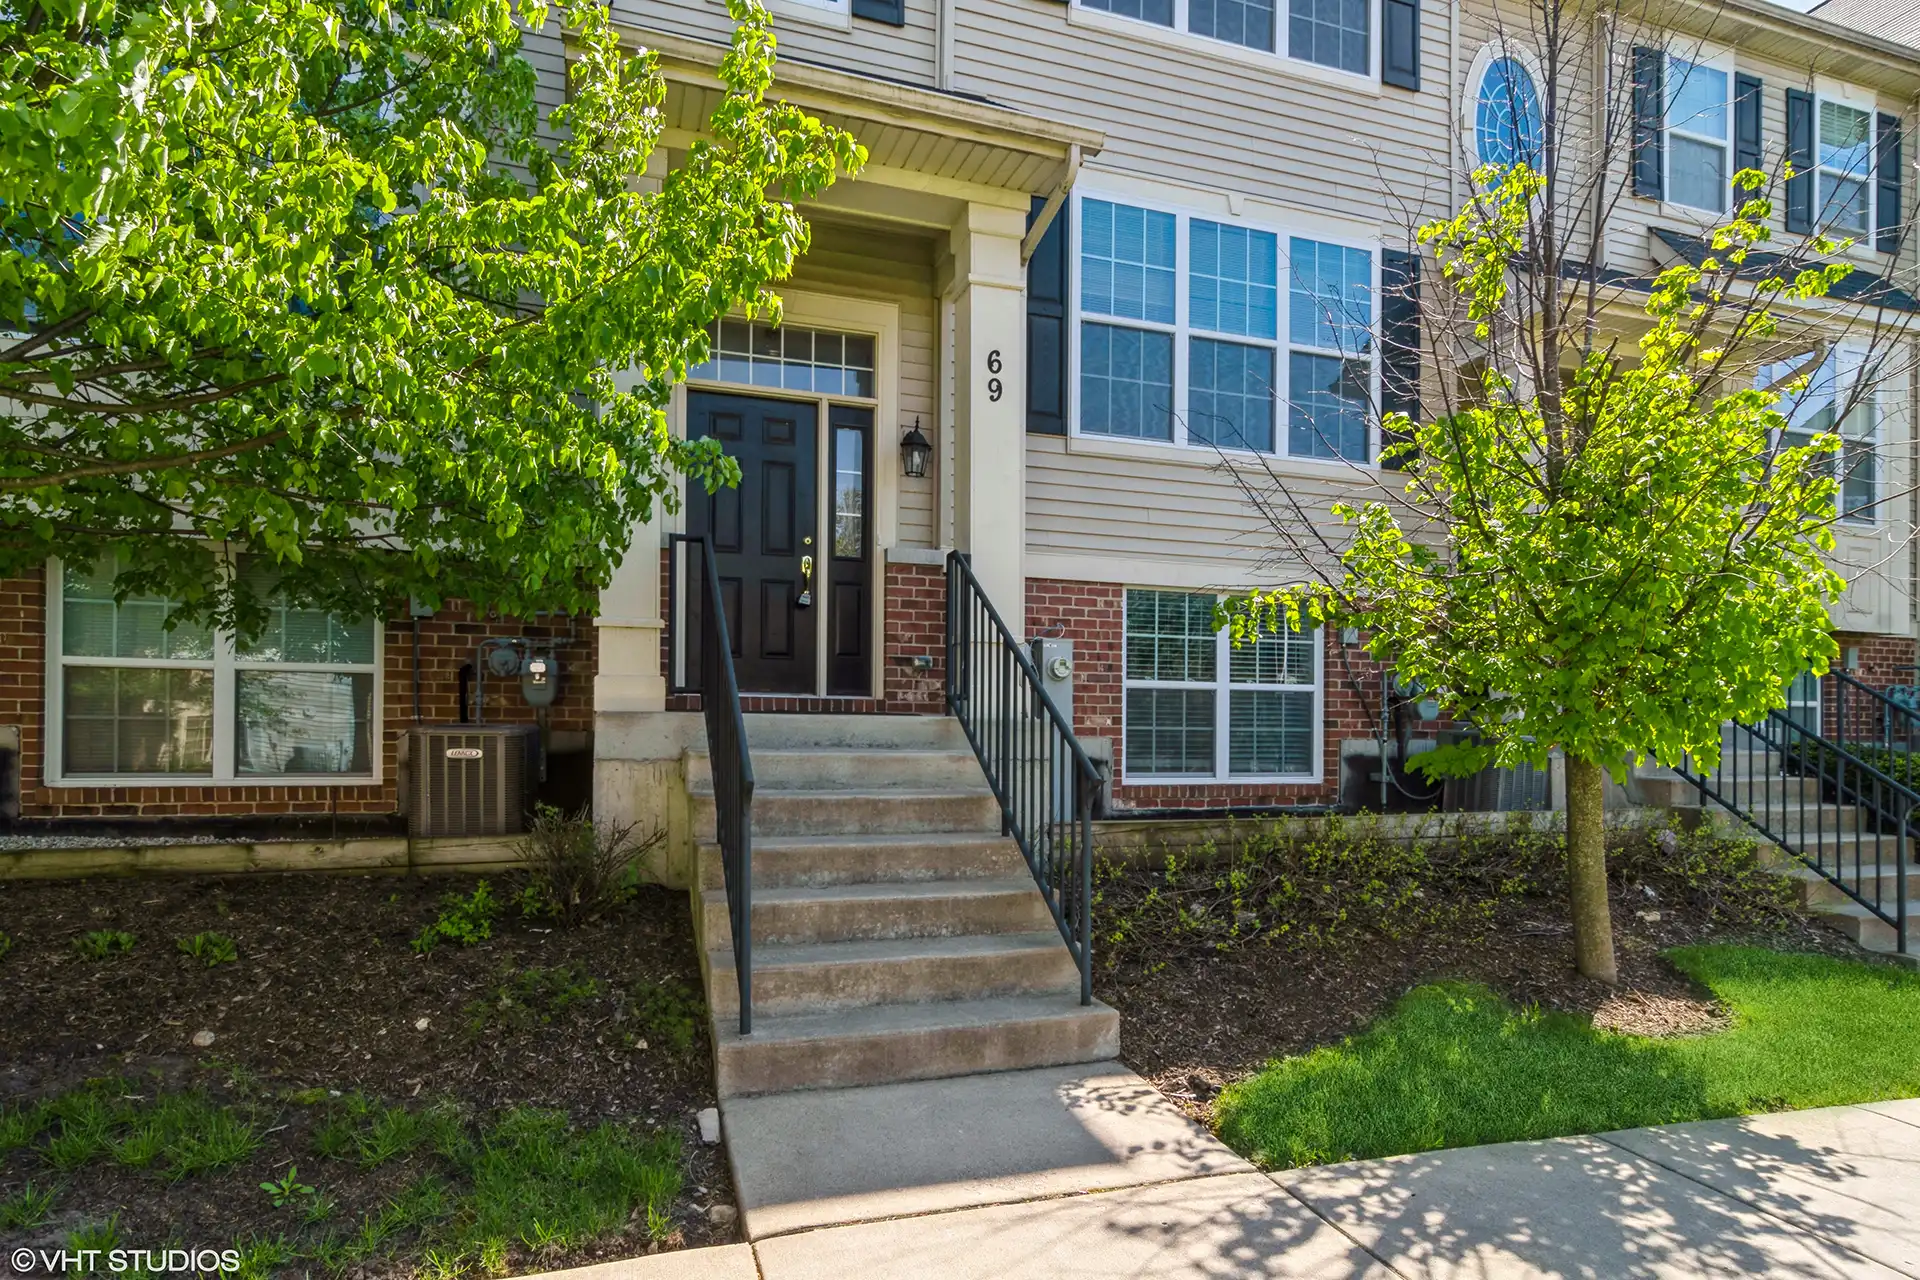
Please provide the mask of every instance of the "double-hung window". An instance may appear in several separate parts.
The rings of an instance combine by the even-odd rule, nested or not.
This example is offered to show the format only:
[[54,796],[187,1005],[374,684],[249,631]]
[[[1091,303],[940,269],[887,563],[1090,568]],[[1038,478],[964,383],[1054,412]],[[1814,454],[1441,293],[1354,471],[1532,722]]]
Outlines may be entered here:
[[1125,595],[1123,768],[1128,782],[1231,780],[1316,780],[1320,773],[1319,632],[1313,631],[1263,637],[1256,643],[1235,648],[1213,622],[1214,596],[1180,591],[1129,589]]
[[378,674],[376,624],[273,602],[264,631],[245,643],[230,633],[170,621],[180,602],[148,595],[115,601],[116,565],[111,561],[96,566],[62,565],[50,578],[53,680],[49,691],[50,719],[58,739],[56,780],[75,784],[143,781],[372,780],[376,775],[374,753]]
[[1822,230],[1849,236],[1865,236],[1872,228],[1871,183],[1874,172],[1873,117],[1870,111],[1821,96],[1817,102],[1816,140],[1818,224]]
[[[1818,435],[1837,431],[1841,439],[1836,500],[1840,517],[1850,522],[1871,523],[1877,518],[1878,488],[1878,407],[1862,352],[1840,346],[1830,351],[1809,375],[1805,371],[1813,352],[1764,367],[1759,378],[1760,386],[1778,391],[1781,398],[1775,407],[1788,419],[1780,440],[1781,447],[1806,447]],[[1804,377],[1805,387],[1796,386]]]
[[1666,95],[1665,114],[1667,164],[1666,193],[1670,202],[1718,214],[1727,211],[1731,177],[1731,75],[1725,70],[1669,54],[1665,74]]
[[1372,75],[1373,0],[1284,0],[1284,10],[1280,0],[1076,0],[1082,7],[1238,46],[1359,75]]
[[1077,424],[1080,434],[1358,462],[1371,460],[1375,373],[1373,251],[1261,227],[1087,197],[1079,200]]

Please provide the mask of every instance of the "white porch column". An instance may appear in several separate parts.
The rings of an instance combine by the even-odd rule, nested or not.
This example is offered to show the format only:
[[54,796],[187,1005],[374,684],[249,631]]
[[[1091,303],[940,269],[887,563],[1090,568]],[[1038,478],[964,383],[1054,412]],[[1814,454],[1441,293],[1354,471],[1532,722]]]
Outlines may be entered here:
[[654,518],[635,526],[627,555],[600,597],[598,669],[595,680],[595,713],[664,711],[668,687],[661,670],[661,636],[665,621],[660,616],[661,583],[660,574],[661,514],[656,506]]
[[1010,628],[1024,640],[1025,446],[1025,279],[1019,253],[1027,219],[1019,209],[971,203],[949,233],[953,256],[955,437],[954,513],[956,546],[971,554],[974,572]]

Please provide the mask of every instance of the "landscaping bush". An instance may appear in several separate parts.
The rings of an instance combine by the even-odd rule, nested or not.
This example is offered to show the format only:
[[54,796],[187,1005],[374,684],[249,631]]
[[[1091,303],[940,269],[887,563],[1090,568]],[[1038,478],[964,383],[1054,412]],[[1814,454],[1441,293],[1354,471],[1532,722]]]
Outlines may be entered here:
[[551,806],[539,805],[528,833],[516,845],[516,854],[530,872],[530,882],[521,893],[520,905],[524,914],[551,919],[563,925],[573,925],[595,917],[629,900],[638,884],[641,859],[665,842],[666,830],[658,828],[644,838],[635,838],[637,823],[595,824],[585,809],[571,815]]
[[[1440,832],[1409,840],[1374,817],[1263,821],[1236,828],[1223,847],[1211,841],[1189,852],[1169,852],[1158,866],[1133,866],[1103,857],[1096,865],[1095,917],[1102,955],[1109,966],[1141,964],[1150,968],[1182,955],[1231,952],[1255,946],[1329,947],[1372,937],[1400,938],[1442,929],[1470,934],[1488,924],[1503,900],[1566,895],[1564,833],[1534,828],[1529,814],[1504,824],[1452,821]],[[1675,826],[1620,828],[1609,832],[1610,871],[1617,885],[1646,885],[1660,901],[1675,896],[1705,908],[1717,923],[1763,928],[1787,920],[1794,908],[1792,886],[1763,870],[1756,845],[1703,824],[1691,831]]]
[[460,946],[470,946],[491,937],[493,921],[498,914],[499,906],[487,881],[482,879],[468,897],[453,892],[442,897],[442,913],[413,940],[412,948],[422,955],[430,953],[442,940]]

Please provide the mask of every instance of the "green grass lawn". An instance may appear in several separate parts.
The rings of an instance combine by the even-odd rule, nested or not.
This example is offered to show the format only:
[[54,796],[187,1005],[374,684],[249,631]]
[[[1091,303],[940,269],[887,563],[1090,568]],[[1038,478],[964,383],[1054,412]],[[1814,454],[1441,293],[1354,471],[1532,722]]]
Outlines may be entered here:
[[1671,962],[1716,994],[1735,1014],[1730,1030],[1658,1041],[1597,1031],[1581,1018],[1514,1007],[1481,986],[1451,983],[1417,987],[1370,1028],[1340,1044],[1279,1061],[1221,1094],[1217,1107],[1222,1138],[1260,1165],[1282,1167],[1754,1113],[1920,1095],[1920,974],[1884,966],[1743,947],[1709,946],[1671,951]]

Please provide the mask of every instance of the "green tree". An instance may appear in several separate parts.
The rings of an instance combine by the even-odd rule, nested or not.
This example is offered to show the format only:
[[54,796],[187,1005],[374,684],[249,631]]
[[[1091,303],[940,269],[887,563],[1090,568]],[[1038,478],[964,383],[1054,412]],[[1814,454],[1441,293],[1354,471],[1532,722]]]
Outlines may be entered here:
[[1477,728],[1480,741],[1422,757],[1440,774],[1565,756],[1569,863],[1576,962],[1586,976],[1616,980],[1602,832],[1603,777],[1645,757],[1718,761],[1725,722],[1752,723],[1784,703],[1787,683],[1807,669],[1824,670],[1836,651],[1826,606],[1846,585],[1824,557],[1834,547],[1836,435],[1829,429],[1795,444],[1780,400],[1807,387],[1806,366],[1756,387],[1756,368],[1781,347],[1783,314],[1826,295],[1849,268],[1756,257],[1770,209],[1758,170],[1735,179],[1744,200],[1701,264],[1669,267],[1654,280],[1636,341],[1625,351],[1596,336],[1595,316],[1565,302],[1585,287],[1542,256],[1541,209],[1553,200],[1544,177],[1520,163],[1476,174],[1479,190],[1459,216],[1423,227],[1475,350],[1471,394],[1425,422],[1389,414],[1383,424],[1405,486],[1376,499],[1333,507],[1347,534],[1334,572],[1299,586],[1249,594],[1224,606],[1237,641],[1305,620],[1365,629],[1369,653],[1438,697],[1448,714]]
[[[865,161],[854,138],[768,97],[775,45],[759,0],[728,0],[737,25],[710,131],[668,174],[635,180],[664,162],[665,84],[651,52],[622,50],[601,2],[564,10],[570,81],[566,104],[543,113],[525,44],[559,25],[539,0],[0,0],[0,575],[58,556],[86,562],[117,552],[119,590],[162,592],[227,625],[257,625],[262,580],[299,599],[364,617],[403,597],[467,597],[509,611],[589,607],[626,549],[632,524],[673,499],[681,473],[712,488],[738,475],[714,446],[672,439],[663,414],[669,391],[706,352],[705,326],[735,305],[778,314],[769,286],[787,275],[809,238],[795,206]],[[273,575],[212,573],[209,543],[271,558]]]

